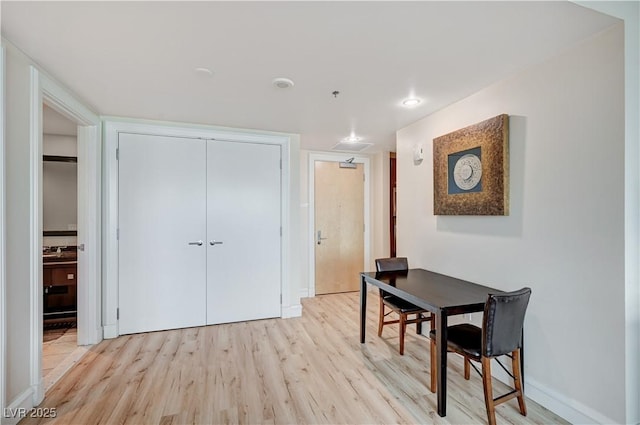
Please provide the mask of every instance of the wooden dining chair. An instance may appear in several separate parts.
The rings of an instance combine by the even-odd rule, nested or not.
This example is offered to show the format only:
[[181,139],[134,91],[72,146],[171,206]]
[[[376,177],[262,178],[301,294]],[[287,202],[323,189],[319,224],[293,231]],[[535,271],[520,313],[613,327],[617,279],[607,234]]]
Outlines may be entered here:
[[[523,416],[527,415],[526,406],[523,392],[521,370],[521,356],[522,334],[525,315],[531,293],[531,288],[524,288],[517,291],[497,294],[490,294],[485,304],[482,328],[467,323],[447,327],[447,338],[448,350],[464,356],[465,365],[465,379],[469,379],[469,371],[468,366],[471,360],[481,363],[481,372],[473,365],[474,369],[482,376],[485,401],[489,425],[496,425],[495,406],[513,398],[517,398],[520,412]],[[495,358],[514,381],[514,389],[508,393],[493,399],[491,367],[490,361]],[[430,333],[431,343],[431,375],[435,376],[436,372],[435,355],[436,348],[435,343],[436,331],[432,329]],[[503,355],[510,357],[512,364],[512,372],[508,371],[498,358]],[[430,385],[432,393],[436,391],[434,379]]]
[[[407,324],[416,324],[416,330],[419,335],[422,331],[422,322],[431,321],[431,314],[427,311],[380,289],[380,301],[379,314],[378,337],[382,335],[384,325],[399,323],[399,354],[404,355],[404,342]],[[406,257],[395,257],[391,258],[381,258],[375,260],[377,272],[388,272],[408,270],[408,262]],[[394,312],[398,315],[398,319],[385,320],[385,317]],[[385,312],[386,307],[390,310]],[[409,316],[414,316],[411,320]]]

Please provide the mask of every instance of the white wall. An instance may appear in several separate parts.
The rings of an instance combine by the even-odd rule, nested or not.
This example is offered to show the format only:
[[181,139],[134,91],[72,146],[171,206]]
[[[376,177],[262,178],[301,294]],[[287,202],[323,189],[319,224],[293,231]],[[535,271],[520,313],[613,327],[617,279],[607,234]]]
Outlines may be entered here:
[[[512,290],[527,285],[534,289],[526,320],[525,339],[527,395],[544,403],[551,409],[575,422],[625,422],[625,366],[624,161],[625,149],[624,118],[624,70],[623,29],[620,25],[590,39],[565,54],[489,87],[398,132],[398,255],[408,255],[412,264],[505,290]],[[510,217],[433,216],[432,142],[434,138],[502,113],[510,114]],[[418,166],[413,165],[412,148],[416,143],[425,143],[425,160]]]
[[43,133],[43,155],[66,156],[70,156],[74,157],[78,155],[78,144],[76,136],[64,135],[51,134]]
[[29,134],[30,126],[30,61],[12,45],[3,41],[6,55],[5,59],[6,73],[5,89],[6,99],[5,143],[6,221],[6,308],[7,325],[6,330],[6,391],[7,407],[16,401],[29,403],[27,399],[31,396],[29,363],[30,353],[30,263],[30,204],[29,199],[30,187]]
[[640,424],[640,183],[640,121],[640,2],[590,1],[575,1],[581,5],[624,20],[625,42],[625,231],[626,321],[627,325],[625,346],[626,354],[626,423]]

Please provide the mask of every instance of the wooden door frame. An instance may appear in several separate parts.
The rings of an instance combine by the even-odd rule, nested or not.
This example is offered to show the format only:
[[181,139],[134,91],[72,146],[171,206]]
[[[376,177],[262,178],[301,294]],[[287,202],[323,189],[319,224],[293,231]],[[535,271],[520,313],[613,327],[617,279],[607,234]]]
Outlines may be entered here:
[[281,184],[281,221],[282,225],[281,266],[281,318],[300,317],[302,310],[298,298],[291,295],[292,237],[292,230],[295,224],[291,215],[292,182],[291,171],[293,167],[291,153],[295,147],[290,146],[297,136],[284,133],[265,132],[200,125],[144,120],[134,120],[115,117],[105,117],[104,136],[105,140],[104,157],[104,221],[103,292],[103,316],[104,338],[114,338],[119,336],[118,319],[118,176],[117,150],[119,133],[130,133],[220,140],[238,142],[273,144],[281,146],[282,151]]
[[94,344],[102,340],[100,302],[101,261],[100,215],[101,209],[101,125],[100,118],[61,86],[35,67],[31,65],[30,80],[30,218],[30,355],[30,377],[33,405],[37,405],[44,399],[44,390],[42,372],[43,269],[42,254],[43,227],[42,222],[42,172],[43,134],[42,117],[44,104],[57,111],[63,116],[78,125],[78,174],[79,178],[78,197],[79,204],[78,219],[78,243],[84,244],[86,252],[85,256],[84,273],[78,277],[86,284],[78,286],[78,345]]
[[315,161],[338,162],[342,162],[349,158],[354,158],[353,163],[359,163],[363,164],[364,170],[364,203],[363,207],[364,213],[364,263],[361,270],[365,271],[370,263],[371,241],[371,216],[370,199],[371,188],[370,161],[369,157],[347,153],[333,153],[326,152],[322,153],[309,153],[308,171],[309,175],[308,182],[309,204],[309,227],[308,231],[309,237],[309,246],[308,256],[309,260],[308,293],[308,297],[315,297],[316,293],[315,276],[315,251],[316,247],[315,238]]

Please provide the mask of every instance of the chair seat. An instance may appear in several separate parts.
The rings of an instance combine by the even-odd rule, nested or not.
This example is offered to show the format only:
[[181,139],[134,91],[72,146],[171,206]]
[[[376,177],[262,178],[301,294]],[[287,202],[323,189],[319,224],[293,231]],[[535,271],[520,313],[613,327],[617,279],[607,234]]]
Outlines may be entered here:
[[[478,361],[480,360],[481,356],[482,330],[477,326],[466,323],[463,324],[451,326],[447,328],[447,336],[448,348],[452,351],[454,351]],[[431,339],[436,339],[436,330],[431,330],[429,335]]]
[[382,298],[383,302],[391,308],[399,311],[402,313],[407,313],[424,311],[425,310],[419,307],[393,295],[387,294]]

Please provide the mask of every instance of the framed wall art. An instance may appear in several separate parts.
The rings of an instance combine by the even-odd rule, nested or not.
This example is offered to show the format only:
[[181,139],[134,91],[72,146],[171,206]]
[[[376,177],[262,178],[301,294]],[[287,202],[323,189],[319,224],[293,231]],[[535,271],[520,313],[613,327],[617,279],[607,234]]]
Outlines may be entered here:
[[434,183],[434,215],[509,215],[509,195],[508,176],[509,172],[508,137],[509,117],[505,113],[481,122],[433,139]]

